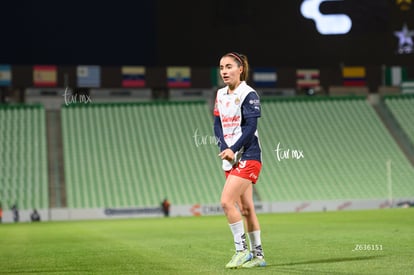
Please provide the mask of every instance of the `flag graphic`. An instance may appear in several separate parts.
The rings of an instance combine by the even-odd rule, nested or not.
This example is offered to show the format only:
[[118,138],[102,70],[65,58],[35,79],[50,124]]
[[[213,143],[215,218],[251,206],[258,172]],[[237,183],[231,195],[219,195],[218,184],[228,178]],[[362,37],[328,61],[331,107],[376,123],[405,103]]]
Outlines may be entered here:
[[122,69],[122,86],[125,87],[145,87],[146,83],[145,76],[146,69],[142,66],[123,66]]
[[11,72],[11,66],[9,65],[0,65],[0,86],[11,86],[12,75]]
[[320,86],[320,82],[319,77],[320,73],[319,69],[299,69],[297,70],[296,71],[296,76],[297,80],[296,81],[297,87],[301,89],[304,88],[313,88],[318,87]]
[[385,85],[390,86],[400,86],[403,81],[406,80],[407,80],[407,75],[406,68],[398,66],[393,66],[389,67],[386,67],[385,72]]
[[80,87],[93,87],[95,88],[100,87],[100,66],[89,66],[79,65],[77,68],[77,86]]
[[191,86],[191,71],[190,67],[167,67],[167,86],[170,88],[187,88]]
[[401,92],[404,94],[414,94],[414,81],[405,81],[401,83]]
[[366,86],[366,72],[365,67],[357,66],[353,67],[343,67],[342,71],[343,83],[344,86]]
[[55,87],[57,84],[57,66],[53,65],[37,65],[33,66],[33,83],[35,87]]
[[276,69],[272,68],[254,68],[253,73],[253,77],[254,85],[257,87],[276,87],[277,77]]

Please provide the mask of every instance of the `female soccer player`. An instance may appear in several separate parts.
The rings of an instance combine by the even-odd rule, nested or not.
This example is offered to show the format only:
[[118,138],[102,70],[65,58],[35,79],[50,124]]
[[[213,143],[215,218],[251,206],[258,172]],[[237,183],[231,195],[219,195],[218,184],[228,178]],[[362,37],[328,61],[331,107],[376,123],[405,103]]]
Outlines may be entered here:
[[[259,222],[255,212],[253,198],[253,185],[258,179],[261,168],[261,150],[258,137],[257,122],[261,114],[260,100],[255,90],[246,84],[249,67],[247,56],[235,52],[231,52],[224,55],[220,60],[220,74],[226,86],[217,91],[214,113],[214,132],[219,141],[220,152],[219,156],[222,160],[222,167],[225,172],[226,179],[221,198],[221,204],[232,232],[236,251],[226,268],[236,268],[243,267],[248,268],[266,265],[261,242]],[[242,215],[244,216],[250,243],[250,252],[248,249]]]

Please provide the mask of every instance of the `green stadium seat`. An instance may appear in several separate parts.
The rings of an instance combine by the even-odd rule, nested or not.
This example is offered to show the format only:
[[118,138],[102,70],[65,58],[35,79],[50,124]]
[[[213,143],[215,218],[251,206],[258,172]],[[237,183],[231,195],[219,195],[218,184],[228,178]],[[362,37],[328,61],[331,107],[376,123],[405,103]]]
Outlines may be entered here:
[[[219,203],[224,177],[220,169],[221,163],[217,157],[218,149],[211,139],[213,133],[211,112],[204,102],[155,102],[149,103],[74,105],[62,108],[62,121],[66,187],[69,208],[129,207],[136,206],[158,206],[165,196],[175,205]],[[262,147],[263,167],[259,182],[255,187],[260,200],[269,201],[360,199],[388,198],[386,162],[392,160],[393,195],[398,197],[414,196],[414,188],[410,183],[414,175],[414,170],[372,108],[363,97],[336,98],[332,99],[323,98],[262,101],[262,117],[259,122],[259,133]],[[302,150],[304,158],[277,160],[276,150],[278,144],[285,150]],[[205,139],[197,146],[193,137],[196,133]]]
[[[392,160],[393,174],[393,195],[403,197],[414,194],[414,189],[409,183],[414,176],[413,168],[404,156],[395,142],[387,131],[371,106],[362,98],[302,100],[282,100],[263,103],[263,117],[260,122],[260,131],[262,143],[264,167],[257,189],[263,201],[313,200],[356,199],[366,199],[387,198],[387,179],[386,164],[388,160]],[[304,151],[305,158],[297,160],[291,159],[278,161],[274,150],[279,142],[287,149],[300,149]]]
[[216,144],[205,144],[197,147],[193,137],[197,129],[199,134],[213,136],[211,114],[204,102],[181,103],[96,104],[89,106],[72,106],[62,109],[62,120],[64,151],[66,186],[68,197],[68,207],[73,208],[150,206],[158,206],[164,197],[168,197],[173,204],[213,203],[219,200],[224,177],[220,170],[220,164],[217,156],[218,150]]
[[5,105],[0,107],[0,156],[0,200],[4,209],[8,209],[12,205],[16,203],[19,209],[48,209],[48,194],[47,153],[46,142],[45,111],[42,105]]

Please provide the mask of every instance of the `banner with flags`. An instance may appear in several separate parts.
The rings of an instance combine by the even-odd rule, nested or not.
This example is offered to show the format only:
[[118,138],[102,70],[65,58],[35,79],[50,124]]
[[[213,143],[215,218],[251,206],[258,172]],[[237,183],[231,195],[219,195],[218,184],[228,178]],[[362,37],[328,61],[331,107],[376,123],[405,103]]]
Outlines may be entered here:
[[33,85],[36,87],[53,87],[57,86],[57,66],[53,65],[34,65],[33,68]]
[[397,66],[392,66],[390,67],[386,67],[385,70],[385,85],[388,86],[400,86],[403,81],[407,80],[407,72],[405,67]]
[[0,86],[11,86],[12,76],[11,70],[11,66],[9,65],[0,65]]
[[167,67],[167,86],[170,88],[187,88],[191,87],[191,71],[190,67],[175,67],[169,66],[171,67]]
[[365,86],[367,85],[366,80],[366,71],[365,67],[359,66],[347,66],[342,68],[343,86]]
[[101,79],[100,70],[100,66],[92,65],[87,66],[83,65],[79,65],[78,67],[77,65],[77,87],[81,87],[96,88],[100,87]]
[[320,86],[320,78],[319,80],[320,74],[320,70],[318,69],[297,69],[296,72],[296,84],[299,89],[308,88],[315,88]]
[[414,94],[414,81],[403,81],[401,84],[401,92],[404,94]]
[[143,66],[123,66],[121,70],[122,70],[122,87],[132,88],[133,87],[144,87],[146,86],[146,82],[145,78],[146,68]]
[[255,86],[258,87],[264,87],[262,88],[269,87],[274,87],[276,86],[277,78],[276,68],[270,68],[260,67],[258,68],[254,68],[253,71],[253,81]]

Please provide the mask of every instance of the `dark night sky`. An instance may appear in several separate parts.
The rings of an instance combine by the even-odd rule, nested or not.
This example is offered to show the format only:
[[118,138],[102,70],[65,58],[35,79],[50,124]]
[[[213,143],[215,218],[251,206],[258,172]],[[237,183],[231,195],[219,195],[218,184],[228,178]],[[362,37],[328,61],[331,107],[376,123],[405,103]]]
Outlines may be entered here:
[[3,33],[0,48],[0,63],[21,64],[53,64],[140,65],[153,66],[176,65],[206,66],[215,65],[219,56],[228,51],[240,51],[253,58],[255,64],[265,66],[330,66],[342,63],[348,64],[363,63],[372,65],[389,64],[414,64],[413,54],[402,56],[395,55],[398,43],[393,31],[402,29],[402,23],[407,22],[409,28],[414,30],[414,3],[409,11],[401,11],[394,0],[347,0],[323,3],[320,8],[323,13],[345,13],[351,16],[354,24],[350,34],[339,36],[322,36],[317,33],[313,21],[304,18],[300,13],[300,6],[303,0],[253,0],[151,0],[83,1],[48,0],[28,1],[2,1],[2,14],[0,18]]
[[40,1],[8,1],[4,8],[0,21],[2,26],[4,39],[1,46],[0,63],[25,64],[46,64],[50,63],[69,64],[76,64],[80,63],[87,64],[153,64],[155,60],[155,5],[151,0],[129,1],[81,1],[77,0],[73,1],[42,0]]

